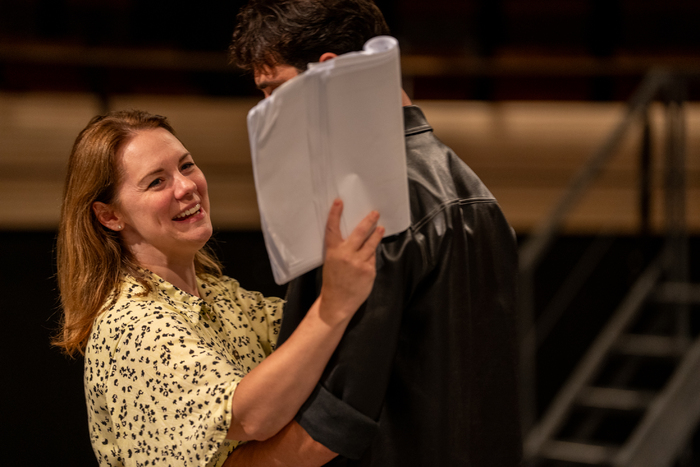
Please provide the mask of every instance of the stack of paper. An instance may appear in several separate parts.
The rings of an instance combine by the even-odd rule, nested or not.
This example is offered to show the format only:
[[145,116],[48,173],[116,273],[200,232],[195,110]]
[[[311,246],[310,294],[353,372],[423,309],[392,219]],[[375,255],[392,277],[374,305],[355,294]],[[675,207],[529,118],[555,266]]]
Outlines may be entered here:
[[362,51],[345,54],[324,62],[310,65],[308,70],[282,85],[248,113],[248,126],[256,187],[263,231],[276,283],[282,284],[322,264],[326,220],[332,202],[338,196],[345,204],[340,228],[345,238],[365,215],[374,209],[380,213],[380,224],[386,228],[386,237],[407,229],[410,221],[404,135],[398,42],[392,37],[380,36],[367,41]]

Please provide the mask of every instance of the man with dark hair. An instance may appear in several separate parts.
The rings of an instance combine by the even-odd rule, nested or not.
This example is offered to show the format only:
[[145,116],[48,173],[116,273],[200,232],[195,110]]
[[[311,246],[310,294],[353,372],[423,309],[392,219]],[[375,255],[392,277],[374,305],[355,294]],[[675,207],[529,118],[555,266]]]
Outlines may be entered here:
[[[354,318],[315,390],[292,423],[265,443],[251,442],[232,453],[231,462],[250,460],[266,465],[327,465],[388,466],[439,466],[512,467],[520,464],[521,446],[515,375],[516,357],[514,324],[517,254],[514,236],[493,196],[469,167],[435,137],[421,110],[403,93],[403,104],[412,225],[406,231],[384,239],[377,251],[377,275],[371,295]],[[389,32],[381,13],[371,0],[252,0],[239,14],[230,51],[235,65],[253,72],[256,84],[267,97],[280,85],[304,71],[309,63],[330,60],[343,53],[359,50],[369,38]],[[320,268],[290,282],[279,344],[289,336],[320,291]]]

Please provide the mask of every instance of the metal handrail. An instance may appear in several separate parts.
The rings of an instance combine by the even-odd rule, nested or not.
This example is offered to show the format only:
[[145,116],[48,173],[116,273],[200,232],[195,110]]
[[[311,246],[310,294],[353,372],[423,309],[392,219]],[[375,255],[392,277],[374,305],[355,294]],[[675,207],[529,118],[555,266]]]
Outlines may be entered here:
[[[536,322],[534,309],[535,291],[534,279],[537,268],[557,237],[567,216],[611,158],[632,126],[642,120],[645,125],[642,165],[648,164],[648,132],[648,109],[651,103],[664,93],[673,95],[675,78],[668,70],[657,69],[649,72],[628,102],[626,113],[620,122],[574,177],[548,217],[535,228],[532,234],[520,247],[519,289],[521,357],[520,371],[521,397],[521,413],[524,435],[533,426],[536,418],[536,394],[535,373],[537,349],[543,340],[541,334],[543,330],[551,329],[563,310],[553,308],[565,306],[587,278],[575,278],[565,282],[567,297],[558,296],[555,304],[549,307],[543,320]],[[646,180],[644,173],[648,168],[642,167],[641,206],[642,223],[648,223],[648,173]],[[591,272],[591,265],[584,265],[581,270]],[[678,97],[666,95],[666,99],[674,100]],[[642,230],[646,231],[648,226],[642,224]]]
[[661,89],[669,82],[670,74],[664,70],[656,70],[648,73],[635,93],[629,101],[627,112],[623,119],[612,132],[600,148],[596,150],[572,180],[563,196],[547,218],[535,228],[534,232],[525,242],[520,249],[520,272],[526,272],[536,268],[547,249],[551,244],[557,231],[561,226],[565,217],[605,164],[609,161],[631,125],[644,115],[649,105],[655,98]]

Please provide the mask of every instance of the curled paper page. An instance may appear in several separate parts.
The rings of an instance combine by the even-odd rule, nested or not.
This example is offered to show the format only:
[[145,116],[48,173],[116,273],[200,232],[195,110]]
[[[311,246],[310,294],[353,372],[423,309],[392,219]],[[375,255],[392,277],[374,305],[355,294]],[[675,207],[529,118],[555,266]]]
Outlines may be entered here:
[[373,210],[380,212],[380,224],[386,228],[386,237],[408,229],[410,217],[401,95],[401,83],[398,42],[393,37],[379,36],[368,41],[362,51],[345,54],[324,62],[310,65],[308,70],[282,85],[248,113],[248,127],[255,180],[264,237],[276,283],[282,284],[322,264],[325,224],[332,201],[338,196],[345,202],[340,230],[345,238],[366,214]]

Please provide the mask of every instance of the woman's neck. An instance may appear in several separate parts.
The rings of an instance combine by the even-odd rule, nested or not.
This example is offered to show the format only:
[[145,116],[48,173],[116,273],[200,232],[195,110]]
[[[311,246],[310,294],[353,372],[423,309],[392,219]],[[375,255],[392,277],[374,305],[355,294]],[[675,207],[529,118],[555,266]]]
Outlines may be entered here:
[[147,265],[145,267],[180,289],[196,297],[200,297],[194,265],[192,264],[191,268],[179,268],[163,267],[156,265]]
[[194,257],[185,259],[181,258],[176,259],[172,258],[167,258],[159,256],[143,255],[136,254],[136,259],[141,266],[151,271],[180,289],[194,296],[199,297],[194,261]]

